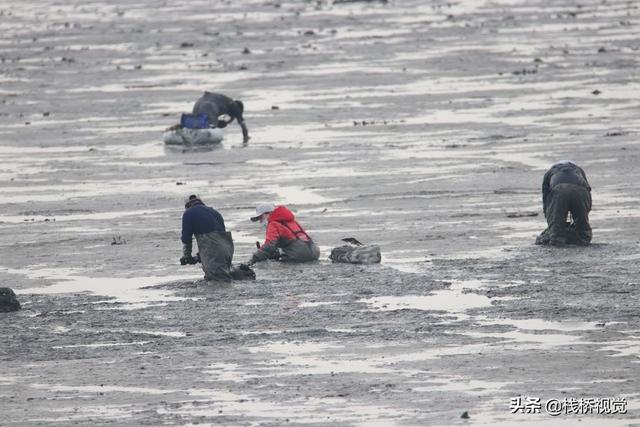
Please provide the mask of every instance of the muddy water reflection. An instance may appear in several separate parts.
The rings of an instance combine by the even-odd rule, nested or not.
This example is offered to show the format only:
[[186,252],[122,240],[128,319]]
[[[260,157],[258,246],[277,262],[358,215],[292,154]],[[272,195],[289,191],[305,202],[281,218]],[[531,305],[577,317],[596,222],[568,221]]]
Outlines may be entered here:
[[473,280],[456,282],[448,289],[435,291],[430,295],[385,296],[363,299],[358,301],[371,305],[372,308],[383,311],[392,311],[405,309],[409,309],[431,311],[445,311],[453,315],[459,319],[467,319],[466,310],[484,307],[491,305],[491,300],[486,296],[470,292],[464,290],[477,289],[483,285],[482,281]]
[[143,308],[155,303],[166,303],[170,301],[178,301],[193,300],[194,298],[177,297],[172,292],[161,289],[143,289],[143,288],[177,280],[193,281],[201,278],[201,276],[189,275],[180,275],[170,276],[121,278],[105,277],[89,277],[76,275],[74,270],[56,269],[27,269],[21,270],[5,269],[10,274],[22,274],[31,279],[44,280],[54,283],[48,286],[27,288],[20,291],[21,293],[46,294],[69,293],[89,292],[98,295],[102,295],[112,299],[104,302],[124,304],[130,308]]

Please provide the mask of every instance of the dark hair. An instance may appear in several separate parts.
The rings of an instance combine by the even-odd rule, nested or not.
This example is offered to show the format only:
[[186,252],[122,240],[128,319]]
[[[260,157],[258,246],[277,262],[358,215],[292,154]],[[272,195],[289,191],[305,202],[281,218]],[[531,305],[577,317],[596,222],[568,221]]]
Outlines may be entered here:
[[197,195],[193,194],[189,196],[185,204],[185,208],[187,209],[194,206],[199,204],[203,204],[203,202],[199,199]]

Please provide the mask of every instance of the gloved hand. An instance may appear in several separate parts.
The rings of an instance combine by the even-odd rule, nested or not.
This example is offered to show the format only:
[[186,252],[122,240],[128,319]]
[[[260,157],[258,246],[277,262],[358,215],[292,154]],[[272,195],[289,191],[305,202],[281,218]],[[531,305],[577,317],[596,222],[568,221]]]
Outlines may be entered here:
[[218,120],[216,126],[216,127],[221,129],[225,128],[228,124],[226,121],[222,120]]
[[180,263],[181,265],[185,265],[189,264],[192,265],[197,263],[197,259],[190,255],[188,256],[184,256],[180,258]]

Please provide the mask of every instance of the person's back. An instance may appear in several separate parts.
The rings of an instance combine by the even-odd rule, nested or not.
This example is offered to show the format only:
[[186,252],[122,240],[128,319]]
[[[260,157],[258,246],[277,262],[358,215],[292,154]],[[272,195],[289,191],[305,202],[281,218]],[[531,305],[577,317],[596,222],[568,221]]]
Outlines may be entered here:
[[229,97],[223,94],[205,91],[204,93],[196,102],[193,109],[193,113],[196,114],[206,112],[201,110],[205,104],[213,104],[217,106],[221,110],[220,114],[228,114],[228,111],[225,111],[226,108],[233,103],[233,100]]
[[234,249],[231,233],[227,232],[222,215],[214,209],[205,205],[197,196],[191,195],[187,200],[182,218],[182,230],[183,256],[180,263],[193,264],[197,261],[192,256],[192,238],[195,236],[206,281],[217,280],[227,281],[232,279],[231,272],[231,265]]
[[[248,130],[243,116],[244,110],[244,106],[242,102],[231,98],[223,94],[205,91],[203,95],[198,99],[194,105],[192,112],[195,115],[206,114],[212,127],[224,128],[235,119],[241,127],[243,135],[243,141],[246,145],[249,139]],[[220,116],[229,116],[228,120],[221,119]]]
[[224,232],[226,231],[223,217],[219,212],[212,208],[203,204],[198,204],[187,209],[183,214],[182,220],[183,224],[182,233],[182,239],[183,243],[191,242],[191,235],[200,235],[212,232]]
[[557,184],[571,184],[581,186],[585,188],[590,188],[583,170],[575,164],[571,162],[566,162],[564,163],[557,163],[550,169],[549,186],[552,190]]
[[[269,224],[267,230],[267,236],[265,244],[279,238],[289,241],[299,239],[303,241],[310,241],[311,239],[303,229],[297,222],[293,213],[289,209],[284,206],[278,206],[273,212],[269,220]],[[268,228],[272,228],[271,232]]]

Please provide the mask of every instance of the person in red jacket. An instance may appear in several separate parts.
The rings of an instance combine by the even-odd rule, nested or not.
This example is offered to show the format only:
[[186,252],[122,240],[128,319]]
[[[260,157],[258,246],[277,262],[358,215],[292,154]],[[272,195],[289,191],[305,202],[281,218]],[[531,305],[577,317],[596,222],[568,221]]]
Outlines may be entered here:
[[256,206],[256,215],[250,219],[254,222],[260,221],[266,228],[266,237],[264,242],[254,254],[249,262],[249,266],[261,261],[271,259],[293,262],[305,262],[314,261],[319,258],[320,252],[318,247],[295,219],[294,213],[284,206],[276,206],[270,203],[266,203]]

